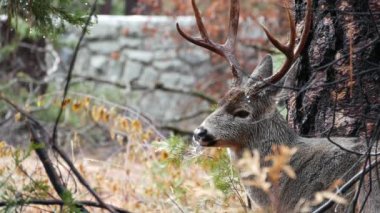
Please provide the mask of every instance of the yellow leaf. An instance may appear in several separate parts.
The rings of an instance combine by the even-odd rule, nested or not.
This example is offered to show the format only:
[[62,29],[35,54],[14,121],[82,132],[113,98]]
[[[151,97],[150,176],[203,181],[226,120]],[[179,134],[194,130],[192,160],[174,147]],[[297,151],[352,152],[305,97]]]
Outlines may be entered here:
[[166,160],[169,156],[169,154],[165,151],[161,151],[160,154],[159,158],[161,159],[159,160]]
[[274,183],[278,183],[281,176],[281,171],[284,171],[289,177],[294,178],[295,178],[295,173],[294,171],[289,164],[290,161],[292,157],[296,152],[298,150],[294,147],[292,148],[282,145],[279,146],[274,146],[272,147],[273,153],[272,155],[266,157],[265,160],[268,161],[272,161],[272,164],[270,168],[269,166],[268,176],[271,182]]
[[42,107],[43,105],[43,96],[38,96],[37,101],[37,107]]
[[84,167],[83,163],[80,163],[79,166],[79,170],[81,173],[81,174],[85,175],[86,173],[85,167]]
[[289,177],[293,179],[297,178],[296,177],[296,174],[292,167],[288,165],[284,165],[283,169],[282,167],[283,170],[288,176]]
[[91,116],[95,122],[98,122],[100,120],[100,116],[99,111],[97,106],[93,106],[91,110]]
[[85,97],[82,102],[83,106],[87,109],[89,108],[91,99],[89,97]]
[[243,154],[243,159],[239,160],[237,165],[241,172],[242,180],[244,184],[254,186],[261,189],[266,192],[269,192],[269,190],[272,184],[271,183],[267,181],[268,172],[269,168],[261,168],[260,161],[260,155],[258,151],[254,149],[253,153],[246,151]]
[[61,107],[64,108],[71,103],[71,99],[67,98],[68,99],[65,99],[62,103]]
[[332,192],[327,191],[323,191],[319,193],[326,199],[331,200],[332,200],[336,203],[341,204],[347,204],[347,203],[346,199]]
[[14,116],[16,122],[19,122],[21,120],[22,116],[20,112],[17,112]]
[[124,117],[120,119],[120,129],[126,132],[129,132],[130,128],[129,122],[127,118]]
[[114,120],[117,116],[117,111],[115,107],[112,107],[112,109],[111,107],[109,111],[110,119]]
[[110,135],[110,138],[113,140],[115,140],[116,136],[116,134],[112,128],[111,127],[109,131]]
[[5,149],[3,148],[7,147],[7,145],[6,141],[0,141],[0,150]]
[[316,192],[314,195],[314,199],[310,202],[311,206],[316,206],[320,204],[325,200],[331,200],[339,204],[346,204],[347,202],[345,198],[341,197],[333,192],[327,191],[319,191],[321,192]]
[[105,107],[100,107],[99,109],[99,113],[100,121],[107,123],[110,121],[110,115],[108,111]]
[[142,136],[142,141],[149,141],[149,140],[151,137],[152,136],[152,132],[149,130],[145,132]]
[[142,131],[142,125],[140,121],[138,120],[132,120],[132,123],[131,121],[133,131],[140,132]]
[[81,110],[83,105],[82,104],[81,102],[76,101],[72,106],[72,110],[75,112],[77,112]]
[[113,183],[112,186],[112,192],[115,193],[116,193],[119,188],[117,184],[118,183]]

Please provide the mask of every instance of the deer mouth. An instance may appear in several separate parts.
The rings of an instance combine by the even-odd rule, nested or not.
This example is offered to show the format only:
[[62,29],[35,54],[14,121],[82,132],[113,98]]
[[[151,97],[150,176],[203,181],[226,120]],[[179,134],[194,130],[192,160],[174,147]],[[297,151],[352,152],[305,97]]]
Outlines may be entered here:
[[205,141],[201,140],[203,141],[197,141],[197,142],[200,146],[209,147],[216,145],[217,141],[218,140]]
[[193,141],[199,145],[202,146],[206,147],[210,147],[216,145],[216,144],[218,140],[216,140],[213,136],[209,135],[206,136],[201,138],[199,138],[195,136],[193,136]]

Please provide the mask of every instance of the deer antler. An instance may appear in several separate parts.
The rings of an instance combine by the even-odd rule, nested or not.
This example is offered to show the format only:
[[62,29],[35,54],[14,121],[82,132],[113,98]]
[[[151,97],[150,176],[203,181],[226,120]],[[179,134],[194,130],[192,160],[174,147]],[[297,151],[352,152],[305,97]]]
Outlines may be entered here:
[[309,32],[310,32],[312,16],[312,9],[311,0],[307,0],[307,10],[305,20],[304,28],[298,45],[296,48],[296,28],[295,23],[290,12],[289,8],[287,8],[287,13],[289,22],[290,32],[290,39],[288,44],[286,45],[281,44],[265,27],[261,25],[265,33],[272,44],[283,53],[285,54],[286,60],[279,71],[277,73],[270,77],[263,79],[263,84],[256,85],[255,88],[256,89],[264,88],[267,85],[274,84],[284,77],[284,76],[289,70],[294,62],[299,56],[303,50],[305,46]]
[[218,54],[226,59],[232,69],[232,73],[235,79],[234,86],[240,85],[242,81],[242,70],[236,57],[235,52],[236,40],[238,28],[239,20],[239,0],[231,0],[230,11],[230,17],[228,31],[228,35],[226,41],[222,44],[212,41],[209,37],[204,25],[198,8],[196,5],[195,0],[192,0],[192,5],[194,12],[196,20],[197,25],[201,36],[201,38],[192,37],[183,32],[178,23],[176,24],[178,32],[180,33],[180,35],[190,42],[196,45],[201,46],[213,52]]

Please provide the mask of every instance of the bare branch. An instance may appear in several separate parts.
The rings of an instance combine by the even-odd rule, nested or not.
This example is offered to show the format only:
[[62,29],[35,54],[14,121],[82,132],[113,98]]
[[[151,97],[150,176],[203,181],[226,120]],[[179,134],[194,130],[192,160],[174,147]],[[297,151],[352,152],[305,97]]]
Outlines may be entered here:
[[[65,204],[63,201],[59,200],[41,200],[34,199],[30,200],[18,200],[12,201],[12,205],[14,206],[31,205],[53,205],[64,206]],[[103,208],[104,207],[95,202],[91,201],[78,201],[76,202],[80,205],[91,207],[99,208]],[[112,206],[114,205],[107,204],[107,205],[112,207],[118,213],[129,213],[131,212],[118,207]],[[3,202],[5,201],[1,202],[0,203],[0,207],[3,207],[9,205],[9,202]]]
[[[79,181],[95,198],[100,205],[111,212],[116,212],[110,207],[109,207],[91,187],[88,183],[83,177],[69,158],[58,146],[56,143],[52,143],[52,138],[50,138],[48,133],[46,129],[35,119],[25,111],[8,99],[0,95],[0,98],[10,105],[28,119],[31,127],[32,139],[37,145],[47,145],[52,146],[52,149],[59,154],[59,155],[65,162],[73,172],[76,177]],[[47,152],[44,147],[40,149],[40,146],[38,146],[38,149],[36,149],[37,154],[39,155],[40,159],[44,166],[46,171],[51,179],[52,184],[57,184],[54,187],[59,195],[62,196],[66,189],[58,184],[57,180],[59,180],[57,172],[54,170],[49,170],[55,168],[51,165],[49,165],[50,160],[49,160]]]
[[[65,100],[69,89],[70,83],[72,76],[73,69],[75,64],[77,55],[80,48],[80,45],[87,31],[87,29],[96,10],[97,6],[97,0],[95,0],[94,4],[92,6],[90,13],[84,26],[82,30],[81,35],[77,43],[70,65],[67,75],[66,80],[66,82],[62,99],[61,104],[61,106],[63,106]],[[63,107],[61,107],[56,118],[53,130],[52,138],[52,142],[56,144],[56,137],[58,125],[63,112]]]

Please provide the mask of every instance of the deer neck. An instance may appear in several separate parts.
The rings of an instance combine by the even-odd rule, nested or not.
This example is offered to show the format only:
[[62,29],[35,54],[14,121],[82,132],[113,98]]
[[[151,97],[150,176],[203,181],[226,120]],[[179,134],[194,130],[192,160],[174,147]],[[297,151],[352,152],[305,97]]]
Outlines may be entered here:
[[253,151],[254,150],[258,150],[261,156],[265,156],[271,154],[273,145],[280,145],[282,144],[291,147],[296,146],[298,143],[297,136],[293,130],[289,128],[284,118],[277,111],[270,117],[264,118],[258,122],[256,122],[250,127],[249,132],[249,136],[244,142],[244,146],[239,148],[231,148],[230,152],[232,159],[241,159],[242,155],[245,150]]

